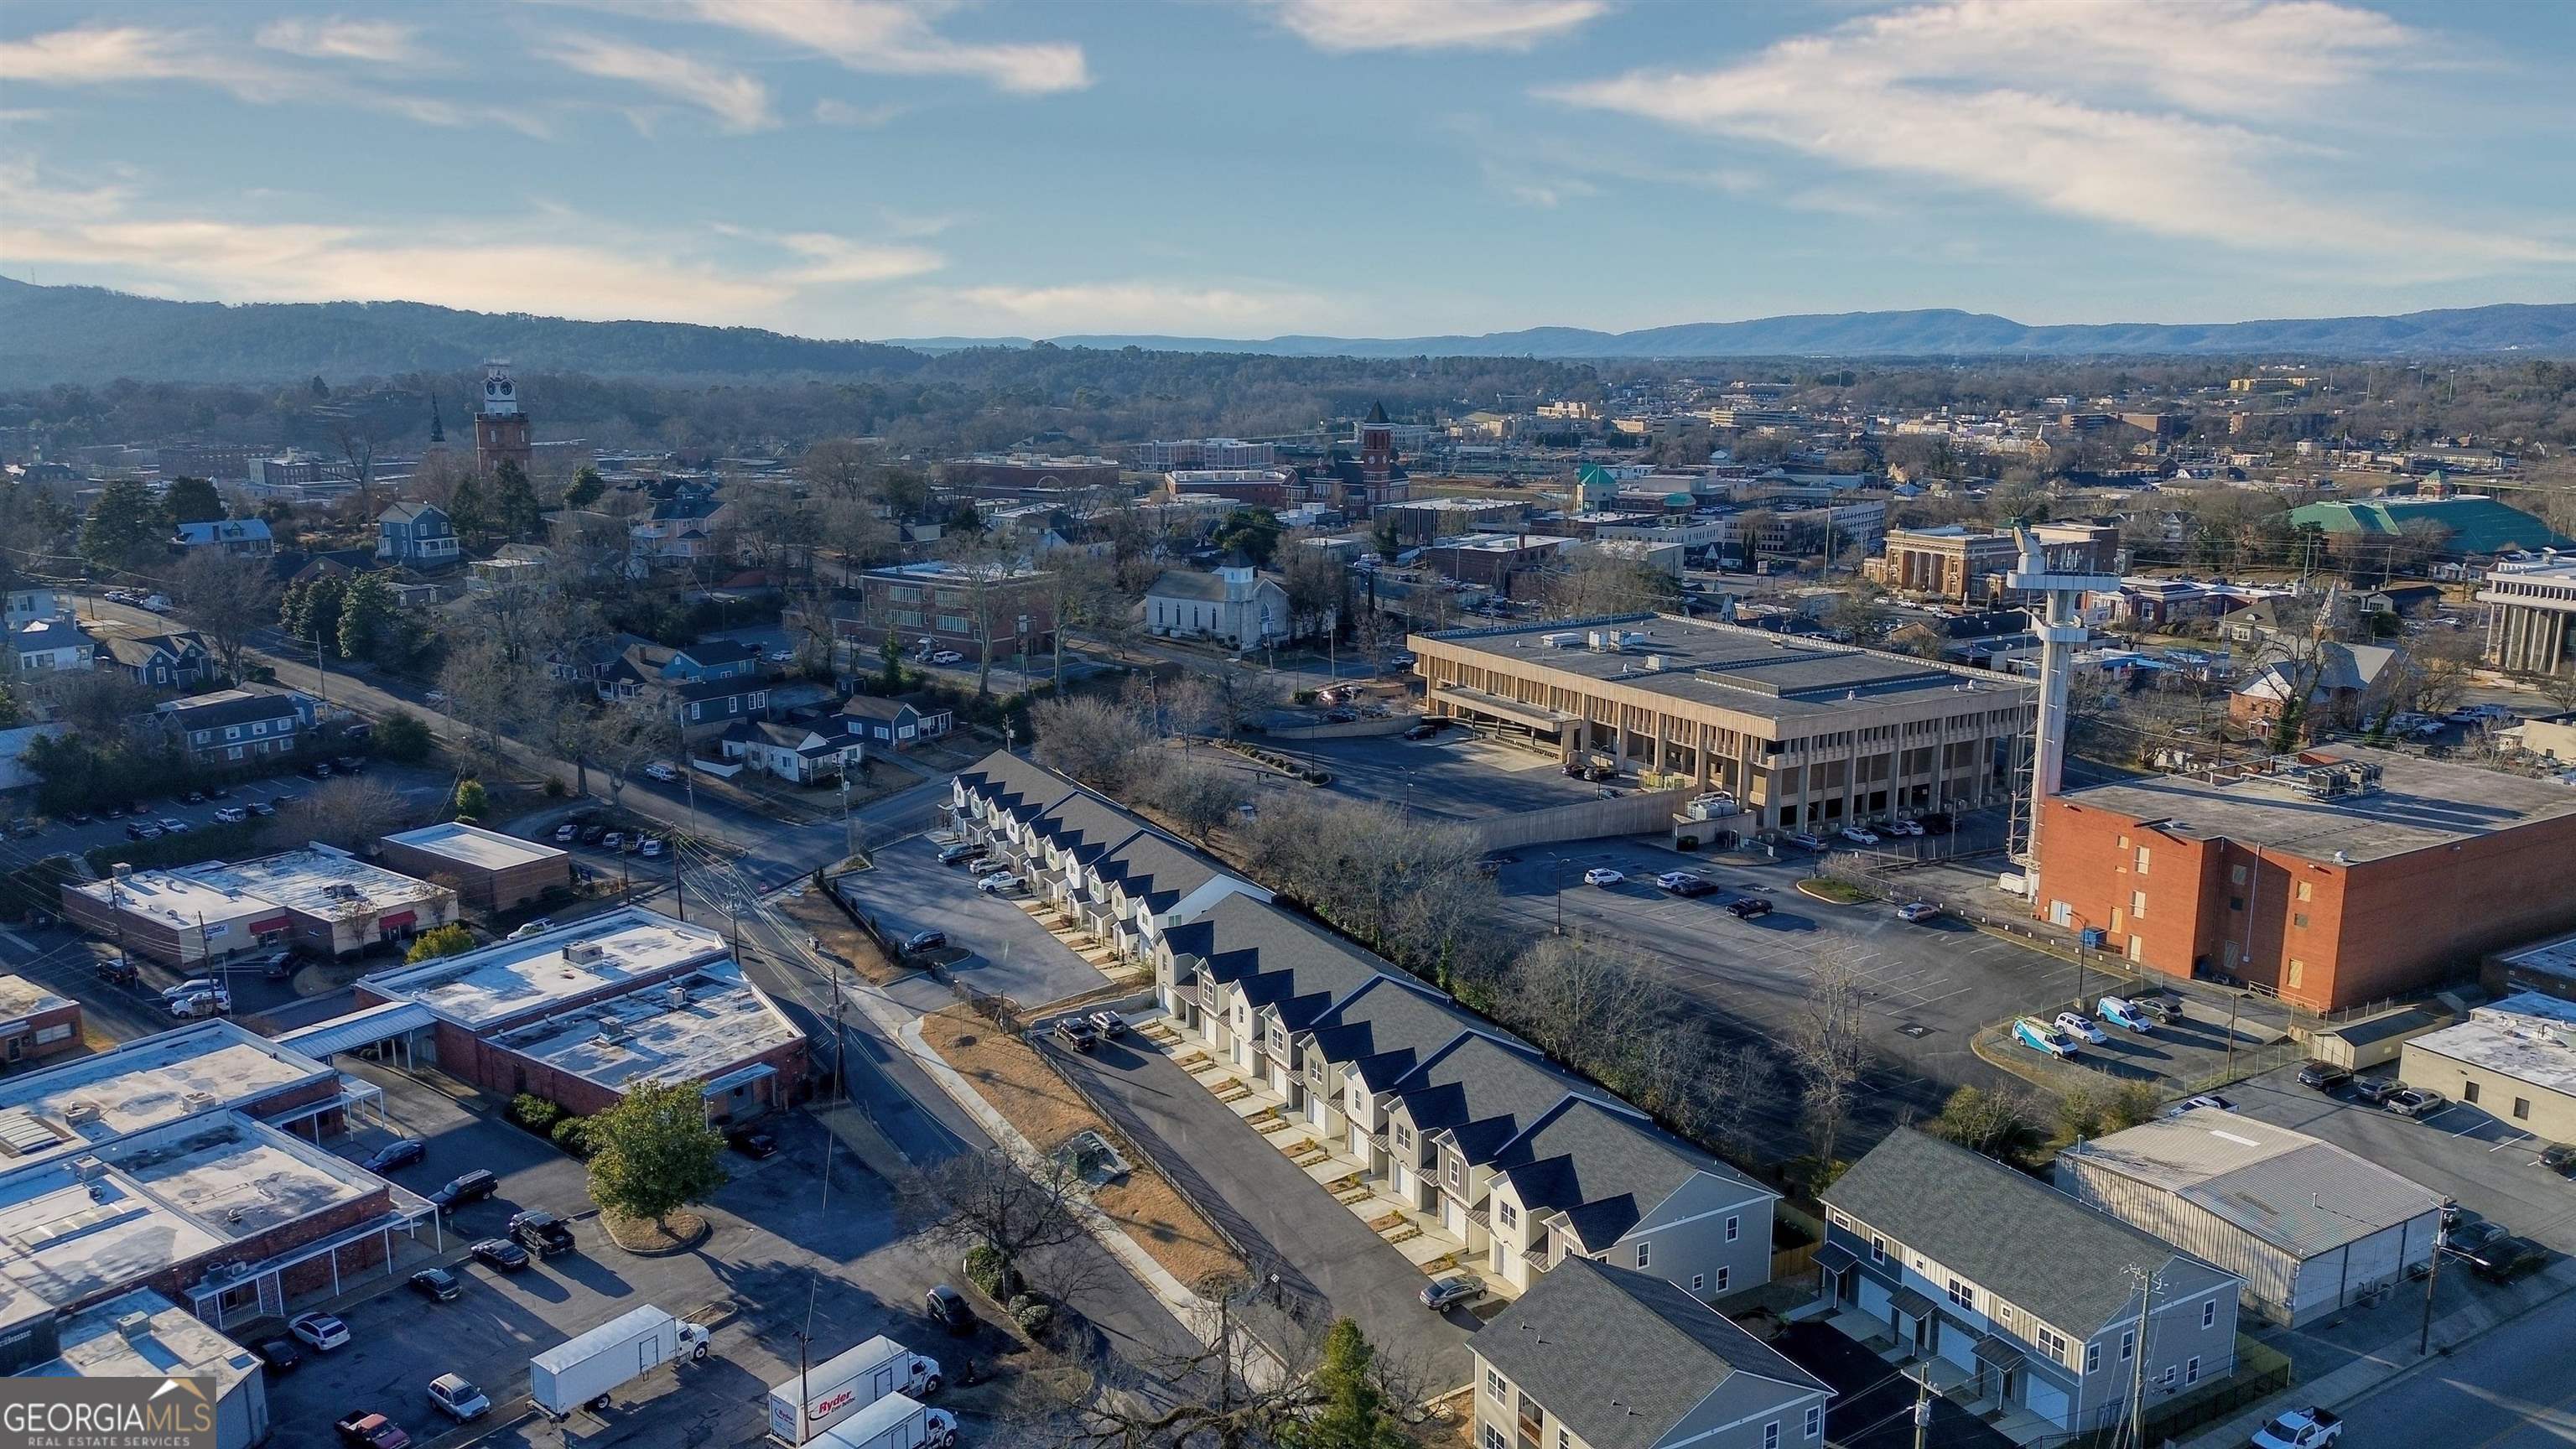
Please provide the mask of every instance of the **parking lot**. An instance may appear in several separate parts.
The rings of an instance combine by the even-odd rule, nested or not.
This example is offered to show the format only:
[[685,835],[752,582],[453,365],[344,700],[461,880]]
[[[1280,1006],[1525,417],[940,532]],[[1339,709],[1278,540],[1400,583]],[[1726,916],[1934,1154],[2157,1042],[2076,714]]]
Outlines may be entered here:
[[[765,1161],[728,1158],[734,1180],[708,1205],[716,1234],[700,1249],[664,1257],[635,1257],[605,1242],[594,1221],[573,1222],[578,1248],[507,1275],[474,1263],[454,1267],[465,1289],[456,1301],[432,1304],[405,1289],[398,1273],[340,1309],[354,1341],[271,1382],[270,1397],[277,1449],[337,1449],[331,1425],[354,1411],[385,1412],[423,1443],[440,1440],[552,1446],[616,1441],[655,1446],[749,1443],[762,1431],[765,1386],[793,1374],[811,1302],[813,1353],[824,1357],[881,1332],[940,1359],[952,1377],[965,1355],[990,1365],[1017,1348],[989,1327],[961,1342],[928,1324],[917,1307],[929,1285],[954,1278],[939,1256],[899,1232],[886,1186],[838,1152],[826,1211],[820,1174],[826,1136],[813,1120],[797,1112],[770,1121],[783,1150]],[[357,1064],[354,1069],[384,1086],[399,1130],[430,1142],[429,1160],[391,1174],[406,1186],[425,1191],[474,1166],[502,1176],[497,1197],[462,1209],[445,1243],[452,1264],[474,1237],[499,1233],[512,1211],[539,1206],[569,1217],[587,1211],[582,1167],[526,1133],[421,1081]],[[561,1427],[529,1413],[527,1357],[646,1302],[714,1328],[709,1362],[650,1374],[627,1387],[604,1415],[578,1414]],[[456,1430],[430,1408],[424,1385],[440,1372],[459,1372],[484,1389],[496,1405],[490,1418]],[[355,1158],[388,1135],[372,1129],[331,1145]],[[972,1417],[979,1390],[949,1388],[939,1402]]]
[[[1304,741],[1260,741],[1262,748],[1333,772],[1332,792],[1357,799],[1393,803],[1434,819],[1471,820],[1575,804],[1595,799],[1601,786],[1565,775],[1554,756],[1482,738],[1463,728],[1450,728],[1419,742],[1398,734]],[[1266,788],[1301,790],[1311,788],[1230,755],[1212,752],[1202,757],[1240,766]],[[1613,788],[1632,788],[1633,779]]]
[[[936,858],[941,842],[929,835],[904,840],[876,851],[871,869],[840,878],[836,887],[893,942],[930,929],[945,932],[951,949],[942,967],[955,981],[980,991],[1008,996],[1029,1009],[1106,986],[1108,978],[1038,924],[1013,898],[978,891],[964,864],[941,866]],[[916,1010],[935,1010],[954,1001],[945,986],[927,980],[899,983],[888,993]]]
[[[228,795],[189,805],[180,797],[154,796],[131,802],[145,805],[144,817],[155,822],[172,818],[196,830],[215,825],[218,811],[257,804],[272,805],[281,796],[293,797],[309,794],[320,782],[292,772],[230,785]],[[35,834],[10,839],[1,858],[13,867],[47,856],[82,853],[97,846],[127,843],[129,820],[101,818],[85,825],[64,819],[42,819]],[[454,785],[453,775],[415,767],[370,760],[362,778],[391,789],[402,798],[406,812],[424,812],[443,802]]]

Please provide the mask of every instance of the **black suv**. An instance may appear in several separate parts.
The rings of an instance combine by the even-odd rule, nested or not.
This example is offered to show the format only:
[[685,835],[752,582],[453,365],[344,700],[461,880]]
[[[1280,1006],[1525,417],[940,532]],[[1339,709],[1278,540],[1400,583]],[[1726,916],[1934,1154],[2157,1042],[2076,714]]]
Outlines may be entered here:
[[498,1178],[493,1172],[478,1169],[467,1173],[426,1195],[427,1199],[441,1210],[450,1213],[467,1204],[489,1198],[497,1192]]
[[1054,1034],[1062,1041],[1077,1051],[1088,1052],[1093,1050],[1098,1040],[1098,1030],[1078,1017],[1066,1017],[1058,1019],[1053,1027]]
[[952,1334],[961,1336],[972,1333],[977,1325],[977,1317],[963,1295],[954,1287],[944,1284],[934,1287],[925,1296],[925,1308],[928,1316]]
[[2331,1094],[2341,1090],[2353,1081],[2354,1075],[2350,1070],[2332,1063],[2319,1060],[2313,1060],[2306,1063],[2297,1074],[2297,1081],[2302,1086]]
[[1725,910],[1741,919],[1750,919],[1769,914],[1773,909],[1773,903],[1767,899],[1759,897],[1745,897],[1726,903]]
[[508,1230],[511,1237],[539,1256],[548,1256],[575,1250],[575,1242],[571,1230],[551,1213],[539,1210],[516,1213],[509,1222]]
[[2497,1283],[2508,1283],[2538,1270],[2547,1262],[2549,1255],[2545,1248],[2527,1238],[2506,1236],[2463,1254],[2470,1268],[2478,1276]]

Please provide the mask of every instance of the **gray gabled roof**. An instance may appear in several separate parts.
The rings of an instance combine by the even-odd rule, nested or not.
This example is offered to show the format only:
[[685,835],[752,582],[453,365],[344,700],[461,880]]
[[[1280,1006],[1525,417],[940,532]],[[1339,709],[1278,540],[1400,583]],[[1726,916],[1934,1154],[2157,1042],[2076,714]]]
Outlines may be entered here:
[[1392,974],[1372,982],[1311,1025],[1315,1047],[1329,1060],[1343,1064],[1372,1092],[1384,1091],[1462,1036],[1474,1031],[1507,1040],[1507,1036],[1454,1004]]
[[1076,793],[1078,788],[1071,780],[1005,751],[995,751],[958,776],[971,792],[991,801],[1015,818],[1024,820]]
[[1227,896],[1190,924],[1205,927],[1191,950],[1219,980],[1236,982],[1253,1008],[1273,1007],[1288,1030],[1301,1030],[1333,1006],[1394,969],[1361,949],[1314,928],[1283,909],[1241,893]]
[[1581,1094],[1611,1100],[1606,1092],[1558,1071],[1537,1054],[1478,1034],[1456,1039],[1393,1086],[1417,1129],[1427,1135],[1448,1132],[1467,1162],[1488,1163],[1513,1138],[1534,1125],[1568,1095]]
[[1039,836],[1086,865],[1148,829],[1139,820],[1089,792],[1083,790],[1056,802],[1029,823]]
[[1212,861],[1157,833],[1145,832],[1132,837],[1102,857],[1095,867],[1102,879],[1159,914],[1223,873]]
[[1189,570],[1167,570],[1156,577],[1145,593],[1148,598],[1160,597],[1222,602],[1227,593],[1224,581],[1212,573]]
[[1696,1418],[1714,1424],[1736,1422],[1832,1392],[1828,1386],[1672,1283],[1653,1276],[1576,1257],[1563,1260],[1472,1338],[1472,1350],[1596,1449],[1651,1449],[1705,1404],[1713,1410]]
[[1740,1186],[1745,1200],[1777,1195],[1624,1112],[1613,1110],[1585,1098],[1569,1097],[1503,1150],[1494,1163],[1529,1209],[1561,1211],[1586,1251],[1599,1251],[1618,1241],[1646,1215],[1699,1174],[1706,1174]]
[[1912,1129],[1899,1128],[1853,1166],[1822,1195],[1827,1205],[1922,1253],[2056,1327],[2089,1337],[2111,1321],[2135,1313],[2138,1293],[2129,1269],[2165,1273],[2164,1297],[2187,1297],[2234,1277],[2193,1259],[2154,1237],[2012,1168]]

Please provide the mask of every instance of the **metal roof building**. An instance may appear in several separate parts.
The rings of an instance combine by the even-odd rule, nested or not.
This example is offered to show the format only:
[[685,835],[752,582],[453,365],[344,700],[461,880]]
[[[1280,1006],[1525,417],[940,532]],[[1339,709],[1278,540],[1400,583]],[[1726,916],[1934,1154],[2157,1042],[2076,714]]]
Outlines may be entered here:
[[2065,1191],[2245,1279],[2245,1306],[2275,1321],[2297,1326],[2349,1306],[2429,1261],[2435,1249],[2442,1195],[2330,1143],[2233,1113],[2204,1108],[2076,1145],[2058,1155],[2054,1178]]

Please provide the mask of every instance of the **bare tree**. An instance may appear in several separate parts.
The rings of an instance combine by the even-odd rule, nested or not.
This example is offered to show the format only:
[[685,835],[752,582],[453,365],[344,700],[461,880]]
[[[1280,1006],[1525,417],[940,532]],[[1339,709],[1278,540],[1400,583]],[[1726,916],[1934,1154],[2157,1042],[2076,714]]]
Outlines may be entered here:
[[634,772],[646,764],[676,753],[681,740],[677,720],[652,700],[639,698],[620,701],[600,712],[593,721],[591,759],[607,776],[612,807],[622,799],[622,792]]
[[1022,1163],[1000,1150],[960,1152],[907,1179],[899,1188],[904,1213],[932,1238],[963,1247],[981,1245],[998,1254],[1006,1276],[1028,1271],[1041,1254],[1088,1237],[1085,1186],[1069,1153]]
[[1819,1175],[1832,1173],[1836,1151],[1866,1059],[1865,1008],[1858,968],[1840,950],[1819,951],[1805,1002],[1786,1042],[1791,1063],[1799,1078],[1802,1115],[1813,1143]]
[[528,672],[509,660],[501,644],[489,636],[470,637],[453,645],[438,674],[439,688],[447,697],[441,710],[469,729],[471,749],[488,760],[498,760],[501,738],[514,732],[529,714]]
[[122,669],[94,669],[85,671],[57,671],[19,674],[17,682],[51,703],[56,718],[92,740],[101,741],[116,738],[153,707],[154,691]]
[[1673,606],[1681,597],[1680,581],[1670,574],[1615,555],[1587,552],[1577,555],[1569,566],[1549,579],[1549,610],[1559,617],[1574,618],[1657,611]]
[[1192,1326],[1203,1349],[1138,1361],[1135,1384],[1098,1383],[1077,1412],[1078,1426],[1068,1442],[1079,1449],[1269,1449],[1296,1441],[1298,1432],[1324,1403],[1324,1391],[1313,1372],[1322,1357],[1323,1331],[1279,1316],[1267,1285],[1243,1276],[1194,1284],[1202,1305]]
[[316,842],[344,849],[355,849],[386,833],[396,832],[411,824],[411,812],[400,793],[379,782],[362,777],[337,777],[323,782],[280,812],[274,827],[274,837],[282,846]]
[[1142,716],[1120,704],[1087,695],[1044,701],[1033,711],[1036,740],[1032,753],[1038,763],[1104,791],[1118,793],[1127,782],[1136,758],[1153,744],[1154,735]]
[[186,620],[202,634],[228,678],[238,682],[248,636],[255,630],[276,624],[282,591],[264,560],[227,554],[217,549],[192,550],[173,570],[173,589]]
[[1244,788],[1235,772],[1199,759],[1179,756],[1164,758],[1140,784],[1140,797],[1164,813],[1183,833],[1205,845],[1215,829],[1233,818],[1244,797]]

